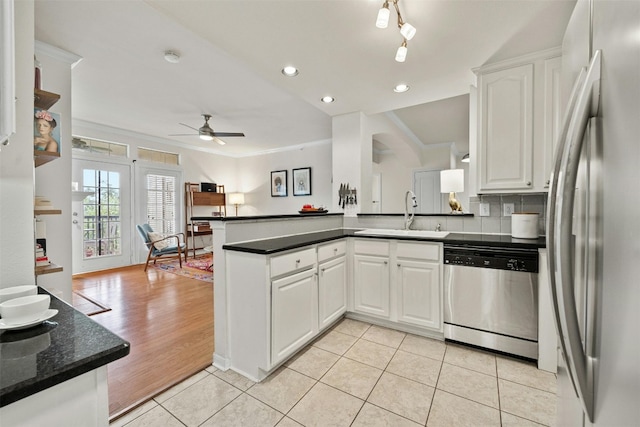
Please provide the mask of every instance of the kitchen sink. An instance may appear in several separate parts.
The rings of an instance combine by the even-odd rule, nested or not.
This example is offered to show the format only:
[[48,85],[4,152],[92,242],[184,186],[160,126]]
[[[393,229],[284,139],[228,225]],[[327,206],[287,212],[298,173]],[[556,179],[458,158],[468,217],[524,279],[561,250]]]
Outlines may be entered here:
[[450,233],[446,231],[415,230],[387,229],[366,229],[364,230],[357,231],[353,234],[360,235],[392,236],[390,237],[396,236],[403,237],[401,236],[413,237],[436,238],[444,238]]

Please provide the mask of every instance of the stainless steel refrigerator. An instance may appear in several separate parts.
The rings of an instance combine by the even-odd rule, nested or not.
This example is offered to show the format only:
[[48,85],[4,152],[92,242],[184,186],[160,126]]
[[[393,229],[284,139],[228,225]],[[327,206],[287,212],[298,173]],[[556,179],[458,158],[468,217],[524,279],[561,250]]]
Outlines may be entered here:
[[547,241],[550,276],[559,341],[557,426],[640,426],[640,112],[640,0],[578,0],[563,41],[562,81],[563,101],[567,108],[558,139],[548,205]]

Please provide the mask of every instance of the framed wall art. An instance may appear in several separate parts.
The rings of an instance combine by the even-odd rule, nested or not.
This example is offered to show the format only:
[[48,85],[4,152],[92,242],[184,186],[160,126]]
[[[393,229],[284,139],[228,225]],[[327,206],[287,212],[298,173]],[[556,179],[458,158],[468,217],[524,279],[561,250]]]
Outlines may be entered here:
[[310,166],[305,168],[292,169],[293,177],[293,196],[306,196],[312,194],[311,181],[311,170]]
[[41,151],[55,152],[60,153],[60,117],[58,114],[37,108],[34,108],[34,150]]
[[287,188],[287,170],[283,170],[279,171],[271,171],[271,197],[285,197],[288,195]]

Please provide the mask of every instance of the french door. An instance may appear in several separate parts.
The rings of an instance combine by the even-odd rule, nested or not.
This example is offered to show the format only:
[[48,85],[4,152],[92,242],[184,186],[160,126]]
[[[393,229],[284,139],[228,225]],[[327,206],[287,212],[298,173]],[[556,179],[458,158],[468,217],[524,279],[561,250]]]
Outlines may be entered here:
[[131,222],[131,172],[130,165],[78,159],[73,159],[72,181],[79,183],[80,193],[72,199],[73,274],[126,266],[131,264],[131,237],[133,228]]

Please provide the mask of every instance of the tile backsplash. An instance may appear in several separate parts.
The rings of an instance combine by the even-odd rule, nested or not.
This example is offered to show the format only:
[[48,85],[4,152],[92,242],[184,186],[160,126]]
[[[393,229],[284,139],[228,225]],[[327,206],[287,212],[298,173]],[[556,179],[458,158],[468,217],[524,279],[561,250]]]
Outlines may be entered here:
[[[505,203],[514,203],[514,213],[539,213],[539,218],[538,231],[541,236],[546,234],[546,218],[547,194],[521,194],[519,195],[482,195],[475,197],[471,197],[469,203],[469,212],[473,213],[475,217],[463,220],[465,226],[467,221],[480,227],[480,231],[484,233],[494,233],[511,234],[511,216],[503,216],[503,207]],[[490,209],[490,216],[486,217],[479,216],[480,210],[480,203],[489,203]],[[463,231],[471,231],[469,230],[463,229]]]
[[[534,194],[482,195],[470,198],[468,206],[464,206],[464,213],[473,213],[473,216],[459,216],[454,215],[438,216],[415,216],[411,229],[435,230],[439,224],[442,231],[500,234],[511,234],[511,216],[503,216],[503,205],[508,202],[513,204],[515,213],[529,212],[539,214],[539,222],[538,226],[539,236],[546,235],[546,216],[547,194]],[[363,216],[356,218],[344,218],[345,227],[362,228],[402,228],[403,221],[401,216],[386,216],[382,214],[378,216]],[[490,216],[480,217],[480,203],[488,203],[490,207]]]

